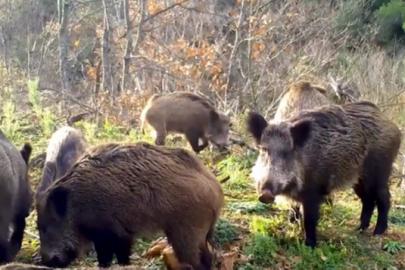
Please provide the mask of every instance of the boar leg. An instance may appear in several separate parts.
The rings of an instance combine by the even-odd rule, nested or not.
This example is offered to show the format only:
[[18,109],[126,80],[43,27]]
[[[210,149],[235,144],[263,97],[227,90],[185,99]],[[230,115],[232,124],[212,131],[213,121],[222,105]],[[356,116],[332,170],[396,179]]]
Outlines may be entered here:
[[205,270],[206,268],[200,264],[200,249],[198,244],[200,239],[196,239],[196,232],[197,228],[193,227],[189,227],[192,231],[187,230],[187,226],[179,226],[175,228],[166,229],[165,231],[168,241],[172,246],[179,263],[184,266],[192,266],[196,270]]
[[208,143],[205,145],[205,144],[201,146],[199,146],[199,138],[203,136],[201,136],[192,131],[187,131],[185,134],[186,138],[191,146],[194,152],[198,154],[201,151],[205,148],[206,146],[207,147]]
[[211,252],[208,250],[207,242],[203,244],[202,244],[200,248],[200,259],[201,263],[205,270],[206,269],[210,269],[212,268],[213,256]]
[[126,239],[122,239],[118,241],[117,242],[115,245],[115,250],[114,252],[116,256],[118,264],[122,266],[129,265],[130,265],[130,259],[132,243],[132,239],[130,238]]
[[375,235],[384,234],[388,227],[388,214],[390,206],[390,194],[388,186],[387,187],[377,190],[376,199],[377,208],[378,212],[378,216],[376,225],[375,229],[373,233]]
[[[10,248],[8,240],[8,234],[9,230],[8,226],[3,226],[5,225],[1,224],[0,233],[0,264],[8,263],[11,262],[12,258],[11,260]],[[4,220],[0,221],[3,222],[3,221]]]
[[156,131],[155,145],[165,145],[166,132],[164,132]]
[[305,234],[305,245],[315,248],[317,239],[316,238],[316,228],[319,217],[320,205],[322,201],[322,197],[318,194],[312,193],[312,192],[304,195],[303,206],[303,218]]
[[204,144],[200,145],[199,146],[200,151],[204,150],[209,144],[208,139],[204,137],[201,137],[201,139],[203,143]]
[[12,258],[10,252],[10,245],[8,241],[9,231],[9,227],[12,220],[11,212],[12,210],[9,204],[12,200],[11,194],[8,192],[3,192],[0,195],[0,207],[2,207],[0,210],[0,264],[11,262]]
[[114,252],[114,247],[112,241],[107,241],[109,240],[104,237],[95,240],[94,242],[94,246],[97,254],[97,258],[99,267],[105,268],[109,268],[111,266],[113,258]]
[[13,231],[12,235],[10,239],[11,253],[12,258],[20,251],[24,234],[24,232],[26,225],[25,217],[20,215],[15,218],[13,226]]
[[355,229],[363,231],[367,229],[368,228],[370,224],[370,220],[374,210],[375,206],[375,199],[372,193],[368,192],[367,191],[364,184],[364,181],[360,179],[358,184],[356,184],[353,188],[356,194],[360,199],[362,203],[362,207],[360,219],[360,225]]

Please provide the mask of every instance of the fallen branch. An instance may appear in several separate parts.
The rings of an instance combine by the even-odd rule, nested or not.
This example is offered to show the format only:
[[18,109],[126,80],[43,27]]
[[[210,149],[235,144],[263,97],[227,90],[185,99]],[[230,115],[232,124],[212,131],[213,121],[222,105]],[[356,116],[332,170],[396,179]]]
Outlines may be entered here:
[[240,200],[241,198],[237,196],[232,195],[228,193],[224,193],[224,196],[230,197],[231,198]]
[[230,176],[226,176],[225,178],[219,181],[221,184],[222,184],[230,180]]
[[249,145],[240,139],[232,138],[230,138],[230,141],[234,144],[235,144],[239,146],[248,148],[250,150],[255,151],[259,151],[256,148]]
[[24,232],[29,236],[36,239],[39,239],[39,236],[35,234],[25,230]]

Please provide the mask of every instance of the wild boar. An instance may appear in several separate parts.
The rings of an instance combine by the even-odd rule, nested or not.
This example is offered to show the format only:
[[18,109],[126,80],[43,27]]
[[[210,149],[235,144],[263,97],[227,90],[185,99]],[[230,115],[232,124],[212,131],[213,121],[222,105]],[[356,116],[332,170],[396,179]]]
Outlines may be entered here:
[[323,106],[333,104],[326,95],[326,90],[320,86],[314,85],[307,81],[299,81],[291,85],[291,86],[281,99],[274,117],[275,120],[284,120],[296,115],[300,112],[304,110],[312,109]]
[[[153,130],[156,145],[164,145],[165,141],[166,135],[170,133],[179,133],[184,134],[191,146],[194,152],[198,153],[206,148],[210,142],[221,150],[226,148],[229,143],[229,132],[231,125],[230,118],[227,113],[223,113],[215,109],[209,102],[195,94],[180,92],[181,93],[161,94],[153,95],[148,101],[140,116],[142,133],[146,124]],[[198,145],[201,138],[203,145]]]
[[42,179],[36,190],[37,197],[42,192],[56,180],[65,174],[85,151],[87,144],[83,134],[78,130],[69,126],[63,126],[53,133],[53,134],[49,141],[46,152],[46,157],[42,175]]
[[[333,104],[327,96],[327,91],[323,87],[316,85],[312,84],[307,81],[302,80],[292,84],[288,90],[284,95],[281,100],[277,108],[276,113],[274,117],[275,120],[283,120],[287,119],[296,115],[304,110],[308,110],[324,106]],[[300,203],[289,202],[291,209],[289,217],[290,221],[293,222],[301,218],[300,209]],[[281,202],[285,200],[284,196],[276,196],[275,201],[277,202]],[[332,197],[328,197],[324,199],[332,205]]]
[[208,249],[207,242],[211,244],[216,222],[224,202],[224,196],[220,183],[196,156],[184,149],[158,146],[143,142],[131,144],[109,143],[90,148],[67,174],[51,185],[37,203],[38,223],[42,263],[50,267],[66,267],[81,253],[81,248],[89,242],[94,243],[100,267],[110,267],[114,253],[120,266],[130,264],[131,245],[133,237],[150,236],[161,230],[165,233],[180,263],[198,269],[210,269],[212,262],[212,255]]
[[[33,199],[32,191],[28,181],[28,165],[30,156],[32,151],[32,147],[29,143],[25,143],[23,147],[20,151],[9,141],[2,131],[0,131],[0,169],[1,173],[0,182],[0,264],[11,262],[14,258],[21,248],[24,232],[26,224],[25,219],[29,214]],[[12,225],[13,231],[9,240],[9,229]]]
[[259,113],[250,112],[247,119],[248,129],[260,149],[260,153],[255,165],[252,169],[252,177],[255,179],[259,202],[268,203],[273,201],[274,197],[281,194],[303,204],[303,220],[306,239],[305,244],[312,247],[316,247],[316,226],[319,216],[319,206],[322,200],[333,191],[352,187],[362,203],[362,210],[359,229],[364,230],[369,227],[370,219],[376,204],[378,211],[378,217],[374,235],[385,233],[387,226],[387,218],[390,205],[390,193],[388,185],[388,180],[401,143],[401,133],[397,126],[384,115],[375,104],[367,101],[359,101],[341,106],[333,105],[322,107],[316,110],[303,111],[296,116],[284,121],[278,121],[274,120],[268,123]]

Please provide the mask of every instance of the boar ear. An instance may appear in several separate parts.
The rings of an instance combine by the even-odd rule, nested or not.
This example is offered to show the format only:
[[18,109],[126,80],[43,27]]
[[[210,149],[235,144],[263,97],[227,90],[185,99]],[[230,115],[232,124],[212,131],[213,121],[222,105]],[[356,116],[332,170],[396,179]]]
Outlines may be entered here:
[[55,186],[51,191],[48,198],[47,203],[58,217],[62,217],[66,214],[68,201],[69,194],[69,190],[66,188],[62,186]]
[[262,134],[265,129],[268,125],[267,121],[266,121],[262,115],[256,112],[251,111],[248,113],[247,120],[247,125],[248,131],[253,137],[255,141],[258,146],[260,143]]
[[219,121],[219,117],[220,118],[218,113],[214,110],[211,110],[210,113],[210,118],[212,122],[216,122]]
[[303,119],[295,122],[294,122],[290,128],[290,132],[293,140],[294,148],[297,147],[302,147],[304,144],[308,139],[310,135],[312,124],[310,119]]

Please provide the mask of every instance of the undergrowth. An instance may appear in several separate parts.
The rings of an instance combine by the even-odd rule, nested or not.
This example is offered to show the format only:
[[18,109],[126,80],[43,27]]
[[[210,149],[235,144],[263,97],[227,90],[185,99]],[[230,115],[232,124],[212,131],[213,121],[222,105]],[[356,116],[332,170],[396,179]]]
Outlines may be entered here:
[[[214,166],[219,179],[229,175],[229,180],[222,184],[226,198],[226,203],[216,227],[215,241],[222,251],[238,250],[242,259],[235,262],[234,269],[382,269],[396,267],[400,269],[405,267],[405,211],[395,207],[395,205],[405,205],[405,198],[392,182],[392,206],[389,216],[389,230],[384,236],[374,237],[372,231],[376,221],[376,211],[372,219],[372,226],[363,234],[354,230],[360,215],[361,203],[351,190],[334,194],[334,205],[322,205],[318,229],[319,240],[317,248],[313,250],[304,245],[301,228],[298,223],[293,224],[288,221],[288,210],[282,205],[265,205],[257,201],[254,188],[248,177],[256,156],[252,151],[233,146],[231,154],[216,162],[216,153],[205,150],[199,155],[211,169]],[[33,146],[33,156],[44,152],[51,134],[65,123],[46,113],[38,105],[33,111],[23,115],[16,114],[13,103],[5,101],[3,105],[2,132],[19,148],[26,141],[30,141]],[[131,142],[142,141],[152,142],[150,135],[142,135],[139,130],[134,128],[128,132],[127,128],[105,121],[98,125],[90,122],[81,121],[74,126],[82,131],[90,145],[111,141]],[[36,228],[36,214],[34,209],[27,220],[27,227],[22,248],[16,259],[18,262],[32,263],[32,257],[39,246]],[[144,259],[141,254],[149,247],[151,239],[135,239],[131,264],[150,269],[162,269],[162,259]],[[41,170],[30,168],[30,180],[34,190],[41,178]],[[96,266],[97,262],[94,256],[75,262],[75,266]],[[168,139],[168,145],[192,148],[183,140],[174,142]],[[39,102],[33,86],[31,94],[31,103]],[[238,132],[243,132],[243,124],[237,123]]]
[[[217,168],[219,180],[223,176],[230,176],[229,180],[222,185],[226,196],[226,202],[221,219],[218,221],[215,241],[224,251],[237,248],[245,259],[237,262],[233,269],[381,269],[390,267],[405,268],[405,211],[393,208],[390,213],[388,233],[380,237],[371,236],[372,228],[362,234],[355,231],[360,212],[360,203],[352,191],[341,192],[335,195],[333,206],[323,204],[318,228],[319,236],[318,248],[312,250],[304,245],[300,225],[288,223],[286,209],[278,205],[264,205],[257,201],[254,189],[249,177],[250,167],[253,163],[256,155],[234,146],[233,154],[214,164],[213,159],[216,152],[203,151],[200,156],[206,163]],[[3,107],[3,131],[18,148],[25,141],[31,141],[34,151],[33,156],[44,151],[51,133],[63,124],[49,119],[38,119],[34,112],[30,117],[16,117],[13,107],[5,103]],[[79,122],[75,126],[83,131],[88,141],[91,145],[109,141],[135,142],[140,140],[153,142],[148,135],[144,136],[135,128],[128,133],[124,132],[125,128],[106,121],[100,125],[87,122]],[[32,256],[40,244],[33,235],[38,235],[36,228],[36,215],[34,210],[28,219],[28,225],[22,248],[17,257],[17,262],[32,262]],[[163,262],[159,259],[144,259],[141,255],[149,247],[150,239],[136,239],[134,245],[133,264],[149,269],[161,269]],[[31,169],[30,177],[34,189],[40,180],[41,174],[40,169]],[[403,196],[393,187],[392,205],[405,204]],[[97,264],[96,259],[92,257],[74,263],[75,265],[88,266]],[[184,140],[172,143],[168,139],[168,144],[190,148]],[[375,213],[371,222],[375,223]],[[47,125],[46,129],[40,125]],[[37,123],[31,119],[37,119]]]

